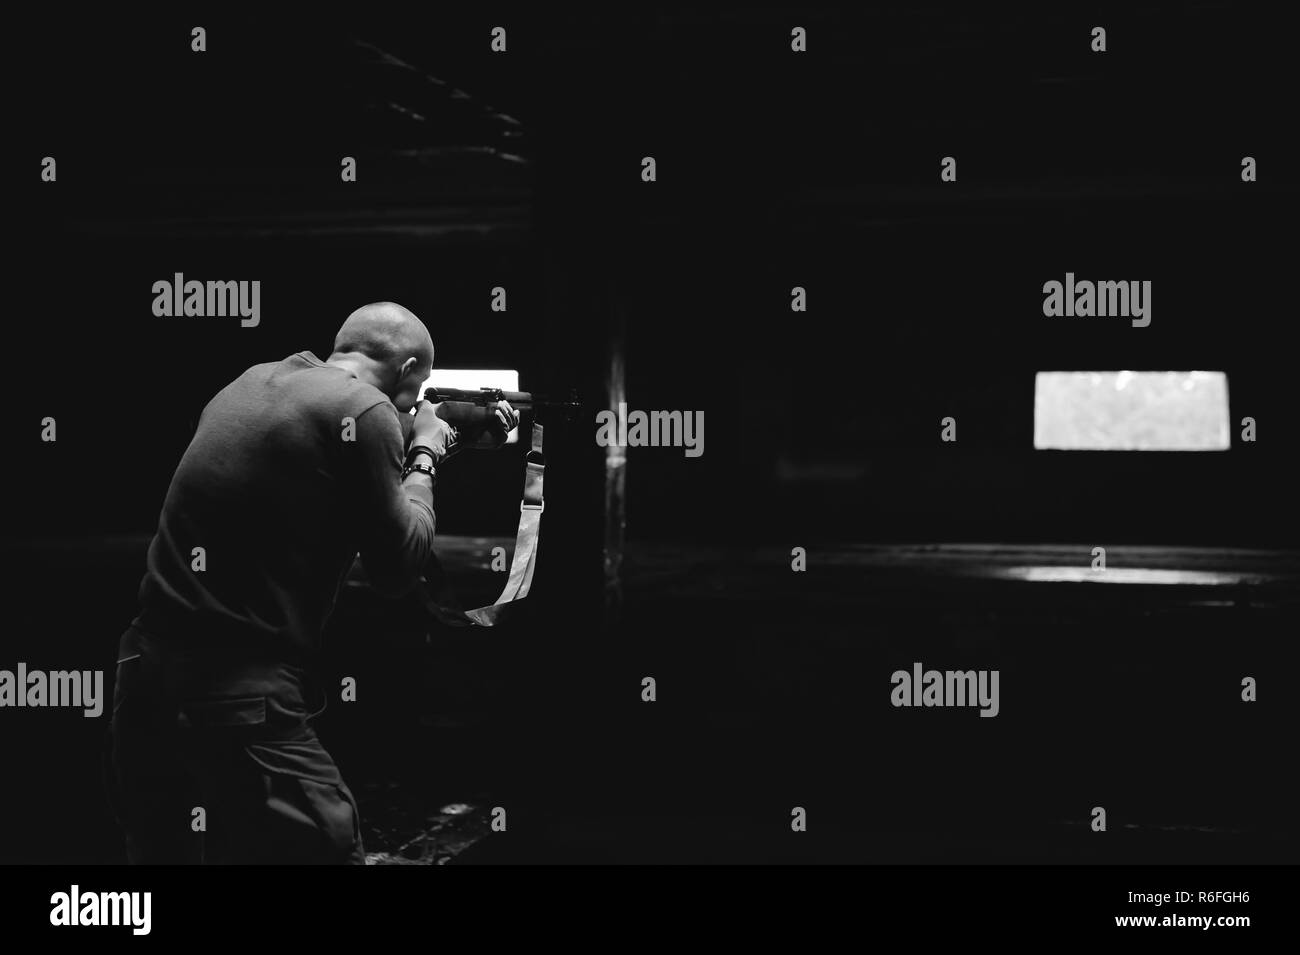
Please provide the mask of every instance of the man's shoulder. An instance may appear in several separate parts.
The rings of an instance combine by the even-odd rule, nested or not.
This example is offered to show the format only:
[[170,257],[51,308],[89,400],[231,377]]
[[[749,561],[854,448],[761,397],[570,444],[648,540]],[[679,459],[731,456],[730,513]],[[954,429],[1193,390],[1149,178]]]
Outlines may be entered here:
[[346,371],[314,360],[300,352],[281,360],[253,365],[214,396],[205,408],[203,417],[224,420],[252,414],[263,422],[281,418],[299,422],[317,421],[334,428],[341,419],[351,418],[372,424],[383,419],[386,406],[396,425],[396,408],[382,391],[358,379]]
[[377,406],[392,405],[390,399],[381,391],[343,369],[327,365],[306,353],[300,352],[289,356],[281,361],[264,366],[272,376],[282,376],[293,379],[294,386],[320,398],[320,404],[352,415],[359,415]]

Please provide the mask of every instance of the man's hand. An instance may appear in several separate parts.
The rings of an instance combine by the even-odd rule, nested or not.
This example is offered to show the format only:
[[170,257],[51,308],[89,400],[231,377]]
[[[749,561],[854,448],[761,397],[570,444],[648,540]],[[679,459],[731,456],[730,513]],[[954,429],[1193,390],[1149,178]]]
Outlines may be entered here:
[[411,446],[421,445],[430,448],[435,455],[434,466],[439,465],[458,450],[456,430],[437,415],[437,405],[421,399],[416,414],[410,442]]
[[519,423],[519,413],[512,408],[505,400],[496,403],[495,414],[495,422],[488,428],[488,433],[493,438],[495,447],[499,447],[505,444],[509,434]]

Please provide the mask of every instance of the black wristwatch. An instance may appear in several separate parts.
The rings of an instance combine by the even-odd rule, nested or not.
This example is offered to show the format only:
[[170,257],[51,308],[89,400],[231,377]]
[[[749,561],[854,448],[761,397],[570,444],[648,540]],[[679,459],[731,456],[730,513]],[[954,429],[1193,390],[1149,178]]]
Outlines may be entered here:
[[436,470],[432,465],[416,463],[417,464],[408,464],[402,471],[401,478],[403,481],[411,474],[417,472],[427,474],[432,480],[436,482]]
[[424,445],[413,445],[408,451],[406,458],[406,462],[408,466],[420,452],[426,454],[436,463],[439,459],[437,454],[429,447]]

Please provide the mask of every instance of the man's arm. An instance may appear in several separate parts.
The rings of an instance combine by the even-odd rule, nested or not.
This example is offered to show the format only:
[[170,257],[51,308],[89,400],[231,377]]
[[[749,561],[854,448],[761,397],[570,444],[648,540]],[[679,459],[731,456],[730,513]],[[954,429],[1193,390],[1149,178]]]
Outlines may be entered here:
[[398,414],[398,418],[401,429],[402,439],[402,446],[404,451],[409,448],[414,427],[415,417],[411,414]]
[[374,589],[387,596],[401,596],[415,585],[432,552],[436,521],[433,505],[433,480],[423,472],[414,472],[403,482],[400,477],[410,430],[400,419],[414,420],[411,415],[400,415],[391,404],[384,402],[371,407],[356,418],[356,439],[350,448],[354,521],[360,533],[360,558]]

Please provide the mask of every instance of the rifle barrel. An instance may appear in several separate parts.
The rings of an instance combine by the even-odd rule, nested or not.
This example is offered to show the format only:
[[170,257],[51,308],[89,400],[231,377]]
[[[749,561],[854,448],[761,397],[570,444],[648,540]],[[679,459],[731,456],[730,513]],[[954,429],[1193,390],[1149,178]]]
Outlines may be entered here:
[[506,401],[514,408],[522,410],[538,407],[563,407],[576,408],[581,406],[577,400],[564,401],[551,399],[544,395],[528,392],[518,392],[492,388],[478,389],[474,390],[434,387],[430,387],[423,392],[425,400],[454,401],[464,401],[484,405],[491,401]]

